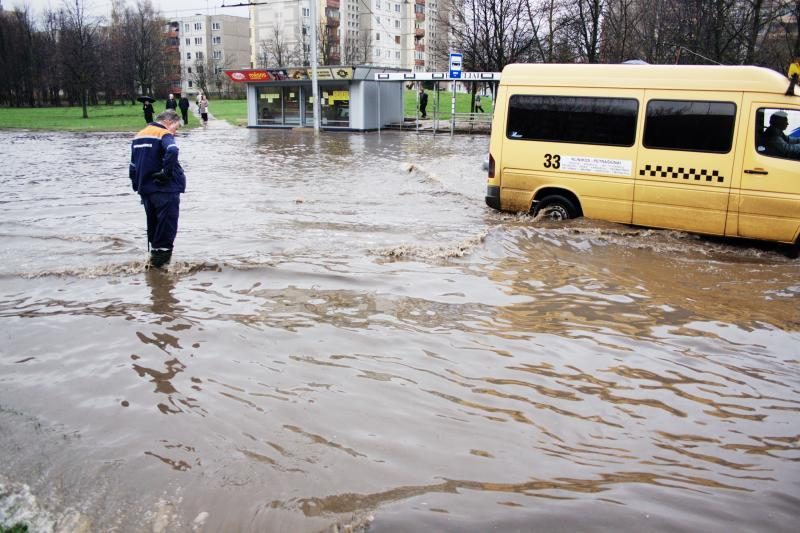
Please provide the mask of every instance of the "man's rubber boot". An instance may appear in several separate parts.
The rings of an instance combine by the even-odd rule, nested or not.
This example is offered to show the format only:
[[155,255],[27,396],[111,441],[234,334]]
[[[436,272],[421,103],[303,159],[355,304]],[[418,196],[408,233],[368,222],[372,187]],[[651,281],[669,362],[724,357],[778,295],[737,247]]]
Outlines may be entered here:
[[171,258],[172,250],[154,250],[151,252],[150,263],[151,268],[160,268],[165,265],[169,263]]

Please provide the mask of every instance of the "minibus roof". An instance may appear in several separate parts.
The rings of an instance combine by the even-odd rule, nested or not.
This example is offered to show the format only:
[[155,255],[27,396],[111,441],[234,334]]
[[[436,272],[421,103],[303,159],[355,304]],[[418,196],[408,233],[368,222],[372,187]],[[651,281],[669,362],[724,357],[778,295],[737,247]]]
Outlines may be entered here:
[[666,65],[600,64],[509,64],[502,71],[499,85],[530,86],[626,88],[741,91],[785,94],[790,80],[777,72],[766,68],[751,66]]

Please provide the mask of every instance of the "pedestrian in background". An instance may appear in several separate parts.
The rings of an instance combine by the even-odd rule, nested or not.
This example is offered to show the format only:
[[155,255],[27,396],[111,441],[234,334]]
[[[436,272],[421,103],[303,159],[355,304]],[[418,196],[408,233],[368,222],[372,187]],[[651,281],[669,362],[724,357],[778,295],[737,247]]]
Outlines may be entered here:
[[145,122],[148,123],[153,122],[153,117],[154,109],[150,101],[145,101],[143,104],[143,110]]
[[180,125],[180,118],[175,110],[167,109],[158,115],[155,122],[150,124],[137,133],[131,144],[131,154],[129,174],[133,190],[139,194],[146,214],[148,245],[150,252],[149,266],[159,268],[170,262],[178,226],[180,194],[185,192],[186,180],[184,172],[178,160],[179,152],[174,136]]
[[181,97],[178,103],[178,106],[181,112],[182,117],[184,125],[188,124],[188,112],[190,105],[188,98],[187,99],[185,95],[181,95]]
[[175,96],[171,93],[170,93],[166,102],[166,109],[176,110],[177,106],[177,102],[174,97]]
[[196,103],[199,113],[200,103],[203,97],[203,95],[202,91],[199,91],[196,97]]
[[475,100],[475,111],[483,113],[484,111],[481,104],[481,99],[480,95],[476,95]]
[[199,105],[199,111],[204,125],[206,125],[208,121],[208,101],[205,96],[201,94],[201,97]]
[[421,86],[419,96],[419,109],[422,119],[427,118],[426,112],[426,108],[428,100],[428,96],[423,86],[422,88]]

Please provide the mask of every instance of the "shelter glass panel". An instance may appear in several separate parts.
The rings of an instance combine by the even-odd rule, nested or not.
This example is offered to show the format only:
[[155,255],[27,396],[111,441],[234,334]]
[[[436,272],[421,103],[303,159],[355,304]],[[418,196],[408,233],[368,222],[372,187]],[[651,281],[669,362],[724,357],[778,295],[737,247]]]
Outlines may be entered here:
[[349,115],[350,107],[350,98],[349,87],[347,83],[337,83],[335,84],[326,84],[324,89],[321,89],[321,122],[323,126],[332,127],[350,127]]
[[257,87],[257,118],[257,125],[264,125],[283,124],[283,109],[282,111],[283,101],[282,92],[280,87],[267,87]]
[[299,85],[289,86],[283,87],[284,107],[284,124],[291,125],[301,125],[301,89]]

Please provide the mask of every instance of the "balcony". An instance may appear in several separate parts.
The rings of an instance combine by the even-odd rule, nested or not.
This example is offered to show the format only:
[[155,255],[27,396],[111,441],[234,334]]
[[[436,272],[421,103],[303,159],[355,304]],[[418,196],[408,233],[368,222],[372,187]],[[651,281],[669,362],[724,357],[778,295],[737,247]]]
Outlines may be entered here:
[[422,28],[416,28],[415,31],[415,38],[419,39],[425,36],[425,30]]
[[416,21],[419,22],[424,22],[425,20],[425,14],[423,13],[416,13]]
[[325,4],[327,8],[334,8],[338,9],[340,6],[340,1],[338,0],[327,0]]

